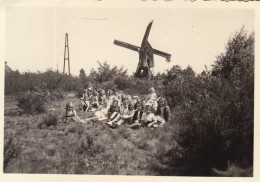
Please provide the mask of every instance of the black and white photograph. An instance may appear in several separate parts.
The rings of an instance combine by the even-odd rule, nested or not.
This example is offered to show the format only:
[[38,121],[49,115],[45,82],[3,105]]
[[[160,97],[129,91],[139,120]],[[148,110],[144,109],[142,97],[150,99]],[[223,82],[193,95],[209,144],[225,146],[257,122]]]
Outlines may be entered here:
[[95,175],[197,177],[254,177],[254,156],[255,36],[255,8],[186,8],[146,6],[131,7],[127,6],[118,7],[54,6],[29,6],[17,3],[6,7],[0,17],[1,23],[5,28],[1,35],[4,39],[1,45],[5,53],[0,57],[3,69],[3,145],[3,174],[38,174]]

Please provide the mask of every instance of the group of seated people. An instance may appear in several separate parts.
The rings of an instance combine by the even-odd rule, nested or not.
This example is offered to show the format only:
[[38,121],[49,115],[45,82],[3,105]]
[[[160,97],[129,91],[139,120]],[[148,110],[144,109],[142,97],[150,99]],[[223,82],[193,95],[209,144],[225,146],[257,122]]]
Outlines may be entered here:
[[119,127],[122,123],[126,123],[132,128],[139,128],[140,126],[155,127],[161,127],[170,120],[171,116],[170,108],[166,103],[165,99],[157,96],[153,87],[149,89],[149,94],[141,98],[137,96],[126,95],[121,92],[115,92],[115,93],[111,90],[104,91],[104,90],[96,90],[91,87],[86,89],[81,99],[81,104],[80,109],[84,111],[93,111],[94,113],[93,117],[90,118],[80,119],[77,115],[73,105],[71,102],[67,104],[65,117],[67,122],[68,119],[81,122],[86,123],[90,121],[101,121],[107,124],[109,127],[114,128]]

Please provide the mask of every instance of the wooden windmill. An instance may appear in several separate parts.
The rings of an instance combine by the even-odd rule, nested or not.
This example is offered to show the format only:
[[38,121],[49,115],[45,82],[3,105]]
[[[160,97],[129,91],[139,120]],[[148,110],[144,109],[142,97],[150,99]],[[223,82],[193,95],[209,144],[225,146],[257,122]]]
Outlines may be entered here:
[[150,32],[153,21],[148,24],[142,43],[140,47],[130,44],[121,41],[115,40],[114,39],[114,44],[118,45],[131,50],[136,51],[139,53],[139,61],[135,75],[137,77],[141,78],[146,77],[150,78],[152,75],[151,69],[150,68],[154,67],[154,60],[153,56],[154,54],[160,56],[165,57],[167,62],[170,62],[171,55],[167,53],[154,49],[152,47],[148,41],[148,37]]

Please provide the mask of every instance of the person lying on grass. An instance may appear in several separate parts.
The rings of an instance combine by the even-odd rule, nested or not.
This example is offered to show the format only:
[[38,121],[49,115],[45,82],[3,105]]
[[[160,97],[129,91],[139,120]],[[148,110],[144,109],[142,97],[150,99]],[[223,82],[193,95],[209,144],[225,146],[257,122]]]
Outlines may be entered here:
[[104,102],[103,107],[102,109],[100,106],[100,109],[94,113],[93,117],[89,118],[87,118],[81,121],[83,123],[87,123],[89,121],[101,121],[99,122],[106,121],[108,118],[108,111],[110,107],[107,103],[108,102]]
[[129,126],[132,128],[139,128],[137,127],[141,126],[141,120],[143,113],[142,109],[143,111],[142,103],[140,102],[136,102],[135,107],[136,105],[136,109],[133,116],[132,120],[132,124]]
[[158,99],[158,105],[157,109],[155,113],[156,116],[158,121],[163,125],[166,122],[170,121],[171,117],[171,114],[169,106],[167,104],[165,99],[161,97],[161,98]]
[[69,102],[66,104],[66,108],[65,108],[66,110],[64,120],[64,122],[79,121],[80,123],[81,119],[77,116],[76,110],[75,112],[74,107],[72,103],[73,102]]
[[108,125],[112,127],[116,124],[113,123],[117,123],[119,119],[120,115],[120,109],[118,105],[118,101],[117,100],[113,100],[112,104],[109,109],[108,111],[108,115],[109,121],[105,123]]

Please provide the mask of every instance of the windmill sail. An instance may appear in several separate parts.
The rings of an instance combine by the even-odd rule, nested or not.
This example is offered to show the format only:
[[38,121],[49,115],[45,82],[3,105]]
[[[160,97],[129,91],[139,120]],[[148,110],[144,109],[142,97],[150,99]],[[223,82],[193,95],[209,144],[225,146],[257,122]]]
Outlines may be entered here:
[[138,52],[140,48],[140,47],[127,43],[121,41],[115,40],[114,39],[114,44],[120,46],[131,50],[136,51]]
[[149,35],[153,22],[154,21],[150,22],[148,26],[147,27],[146,31],[143,38],[142,45],[147,41]]
[[168,62],[172,61],[170,60],[171,56],[172,55],[167,53],[154,49],[153,48],[154,54],[155,54],[159,56],[165,57],[167,62]]

